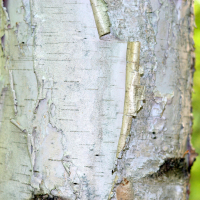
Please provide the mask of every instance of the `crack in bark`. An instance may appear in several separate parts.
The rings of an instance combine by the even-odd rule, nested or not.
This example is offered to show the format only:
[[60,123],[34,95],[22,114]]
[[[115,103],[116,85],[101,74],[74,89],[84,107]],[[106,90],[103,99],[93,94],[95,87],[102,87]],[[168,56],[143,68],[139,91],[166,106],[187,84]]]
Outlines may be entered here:
[[37,195],[33,195],[35,196],[30,200],[66,200],[64,199],[56,196],[45,194],[41,194]]
[[158,171],[157,172],[147,176],[150,178],[157,178],[165,176],[170,177],[171,175],[180,177],[187,177],[188,175],[188,169],[189,169],[187,164],[185,158],[167,158],[164,162],[160,167]]

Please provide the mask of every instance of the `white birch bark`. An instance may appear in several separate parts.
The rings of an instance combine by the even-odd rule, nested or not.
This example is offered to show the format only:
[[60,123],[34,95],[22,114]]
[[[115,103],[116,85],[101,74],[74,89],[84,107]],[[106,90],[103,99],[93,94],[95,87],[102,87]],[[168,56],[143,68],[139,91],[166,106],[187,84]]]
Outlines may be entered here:
[[[39,195],[50,198],[91,200],[118,199],[146,199],[187,199],[188,176],[184,171],[185,162],[182,157],[187,148],[186,142],[191,130],[191,88],[192,76],[191,72],[193,44],[192,39],[193,27],[192,0],[105,0],[107,7],[102,13],[108,12],[110,28],[97,29],[96,25],[102,21],[95,20],[90,0],[5,0],[1,2],[1,17],[0,32],[1,36],[0,89],[1,94],[0,103],[0,199],[18,200],[39,199]],[[121,129],[124,106],[126,71],[126,53],[128,41],[137,41],[141,42],[140,59],[140,65],[145,70],[140,79],[140,84],[146,88],[143,106],[132,120],[131,130],[120,156],[116,159],[117,148]],[[111,33],[100,38],[98,32],[103,35],[106,31]]]

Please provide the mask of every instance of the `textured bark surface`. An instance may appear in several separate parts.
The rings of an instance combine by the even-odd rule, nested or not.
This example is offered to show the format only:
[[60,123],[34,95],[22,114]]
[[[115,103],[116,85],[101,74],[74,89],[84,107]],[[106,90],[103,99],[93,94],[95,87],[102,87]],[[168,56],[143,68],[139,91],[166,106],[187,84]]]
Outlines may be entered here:
[[[63,199],[100,200],[108,199],[109,195],[111,199],[186,199],[187,181],[183,156],[186,149],[187,138],[191,130],[190,99],[192,76],[191,72],[193,44],[192,38],[193,26],[192,1],[170,0],[106,0],[110,24],[110,34],[99,38],[91,5],[89,0],[63,0],[59,1],[47,0],[1,0],[1,19],[0,23],[1,44],[0,53],[1,57],[0,70],[0,199],[18,200],[46,198]],[[140,64],[144,69],[144,74],[139,82],[146,88],[143,107],[132,120],[131,131],[120,159],[115,160],[122,121],[124,105],[126,65],[126,50],[128,41],[140,41],[141,45],[140,58]]]

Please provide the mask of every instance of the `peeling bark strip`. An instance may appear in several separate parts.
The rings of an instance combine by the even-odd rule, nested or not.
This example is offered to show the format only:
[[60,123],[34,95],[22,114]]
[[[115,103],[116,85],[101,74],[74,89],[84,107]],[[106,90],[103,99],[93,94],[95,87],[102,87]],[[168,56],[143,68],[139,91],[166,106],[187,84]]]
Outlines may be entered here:
[[118,158],[119,154],[123,149],[124,148],[126,139],[130,132],[132,121],[132,117],[137,115],[137,113],[142,106],[142,100],[144,100],[144,97],[145,87],[140,85],[140,75],[143,74],[143,70],[141,66],[139,66],[140,48],[140,42],[128,42],[127,49],[126,59],[127,63],[126,68],[126,88],[124,106],[124,112],[122,126],[119,140],[118,145],[116,157]]
[[139,66],[140,50],[140,42],[128,42],[127,49],[127,56],[126,58],[127,62],[126,71],[126,91],[125,96],[124,111],[124,115],[132,116],[136,116],[137,115],[137,111],[142,107],[142,100],[144,100],[144,95],[145,87],[140,85],[140,75],[144,73],[141,66]]
[[16,115],[18,111],[17,110],[17,101],[16,94],[14,89],[13,76],[12,70],[9,70],[10,82],[11,92],[12,90],[13,96],[14,107],[15,115]]
[[107,5],[104,0],[90,0],[94,16],[98,32],[100,38],[102,36],[110,33],[110,22],[109,17],[107,13]]
[[123,149],[125,145],[126,139],[128,136],[130,132],[131,128],[132,120],[132,116],[129,116],[123,115],[122,128],[121,127],[120,137],[118,143],[116,158],[118,158],[119,154]]

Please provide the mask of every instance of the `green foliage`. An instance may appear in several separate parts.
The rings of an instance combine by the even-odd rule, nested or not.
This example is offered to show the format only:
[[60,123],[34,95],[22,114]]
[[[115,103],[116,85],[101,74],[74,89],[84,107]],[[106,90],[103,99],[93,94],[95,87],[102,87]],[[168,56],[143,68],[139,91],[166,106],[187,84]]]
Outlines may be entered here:
[[193,166],[192,166],[190,183],[191,187],[190,188],[190,200],[200,200],[200,0],[195,0],[195,20],[197,27],[194,31],[195,51],[196,58],[195,63],[195,70],[193,84],[194,82],[193,88],[194,90],[192,96],[193,115],[194,117],[193,123],[192,144],[195,149],[195,150],[199,155]]

